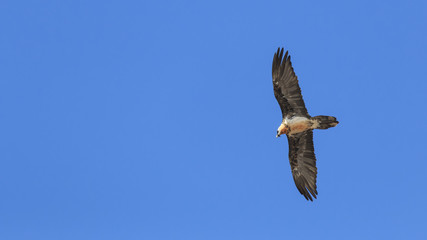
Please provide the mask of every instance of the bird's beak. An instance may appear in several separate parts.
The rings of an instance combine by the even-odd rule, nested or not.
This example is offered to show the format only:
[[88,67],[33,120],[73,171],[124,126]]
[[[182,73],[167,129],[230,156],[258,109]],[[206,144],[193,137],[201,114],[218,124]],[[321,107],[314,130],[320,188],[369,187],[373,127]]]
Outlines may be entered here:
[[278,135],[277,133],[276,138],[280,137],[279,133]]

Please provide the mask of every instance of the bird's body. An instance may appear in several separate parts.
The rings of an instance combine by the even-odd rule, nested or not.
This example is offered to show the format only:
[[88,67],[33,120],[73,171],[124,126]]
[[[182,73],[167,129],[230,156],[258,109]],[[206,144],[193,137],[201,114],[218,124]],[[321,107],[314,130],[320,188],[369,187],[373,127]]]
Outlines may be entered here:
[[298,133],[311,129],[312,129],[313,126],[315,126],[314,122],[310,119],[305,117],[301,117],[295,116],[296,117],[287,118],[289,117],[284,118],[281,125],[287,126],[289,129],[288,135],[292,135]]
[[297,77],[294,71],[287,51],[283,58],[283,48],[279,49],[275,54],[273,60],[273,66],[272,70],[273,80],[274,94],[278,102],[282,112],[282,122],[278,128],[276,138],[283,134],[287,135],[289,147],[289,159],[294,180],[297,188],[302,195],[308,200],[313,200],[318,193],[316,184],[317,178],[316,158],[314,153],[313,138],[313,129],[325,129],[336,126],[338,122],[335,117],[327,116],[319,116],[311,117],[308,113],[303,100]]

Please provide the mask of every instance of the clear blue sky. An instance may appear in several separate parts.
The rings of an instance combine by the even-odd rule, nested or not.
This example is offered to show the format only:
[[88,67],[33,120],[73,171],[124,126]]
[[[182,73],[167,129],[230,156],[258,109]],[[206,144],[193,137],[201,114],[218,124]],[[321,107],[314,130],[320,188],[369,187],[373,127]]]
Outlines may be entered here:
[[[427,1],[417,1],[91,1],[7,1],[0,3],[0,239],[62,239],[226,240],[246,239],[427,239],[427,152],[426,131],[427,117]],[[290,51],[310,115],[333,115],[339,119],[341,125],[325,131],[317,130],[314,136],[318,167],[318,200],[309,203],[297,191],[291,175],[286,138],[274,138],[281,119],[280,109],[273,95],[271,76],[272,56],[280,45]]]

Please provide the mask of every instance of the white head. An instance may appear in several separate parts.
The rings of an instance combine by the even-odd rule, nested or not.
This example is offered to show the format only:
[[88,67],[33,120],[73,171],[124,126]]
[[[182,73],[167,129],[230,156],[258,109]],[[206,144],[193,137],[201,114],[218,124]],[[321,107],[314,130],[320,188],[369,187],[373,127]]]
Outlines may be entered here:
[[276,137],[280,137],[280,135],[284,134],[288,134],[289,132],[289,128],[287,124],[285,125],[283,122],[279,127],[277,131],[277,133]]

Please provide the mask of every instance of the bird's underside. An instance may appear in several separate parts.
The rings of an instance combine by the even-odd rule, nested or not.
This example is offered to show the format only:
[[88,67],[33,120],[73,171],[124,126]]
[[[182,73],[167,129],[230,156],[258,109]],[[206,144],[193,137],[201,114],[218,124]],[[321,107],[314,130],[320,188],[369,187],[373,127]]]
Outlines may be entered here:
[[274,93],[282,112],[282,122],[277,131],[277,137],[283,134],[287,135],[289,147],[289,159],[295,184],[300,193],[308,200],[313,201],[313,197],[317,199],[317,175],[316,158],[314,153],[313,136],[313,129],[325,129],[336,126],[338,122],[335,117],[327,116],[321,116],[311,117],[308,113],[303,100],[297,77],[294,72],[288,52],[283,57],[283,48],[279,49],[275,54],[273,60],[273,65],[272,70]]

